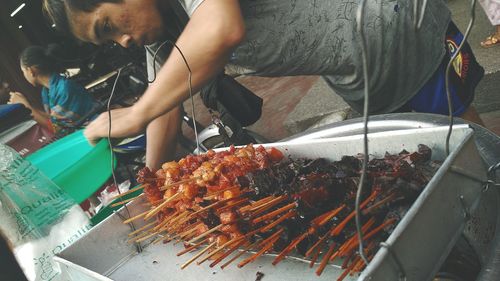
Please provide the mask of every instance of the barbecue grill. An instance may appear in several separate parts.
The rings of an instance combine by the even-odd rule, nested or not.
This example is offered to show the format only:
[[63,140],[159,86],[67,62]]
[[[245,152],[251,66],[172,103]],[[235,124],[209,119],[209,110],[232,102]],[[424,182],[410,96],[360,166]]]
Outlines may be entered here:
[[[465,125],[455,126],[451,142],[452,152],[443,165],[366,269],[361,273],[360,280],[396,280],[401,277],[410,280],[431,280],[462,233],[472,239],[484,233],[484,224],[496,225],[491,218],[482,220],[484,212],[494,213],[496,206],[495,196],[482,196],[486,179],[486,166],[480,154],[486,151],[482,148],[478,151],[474,142],[474,130]],[[272,257],[263,257],[242,269],[231,267],[222,270],[209,268],[205,266],[191,266],[181,271],[180,266],[187,257],[178,258],[174,255],[182,249],[182,245],[146,245],[142,253],[137,254],[133,245],[127,244],[127,235],[130,231],[129,227],[122,224],[121,211],[98,225],[77,242],[59,254],[56,258],[66,272],[76,280],[165,280],[167,274],[170,279],[236,280],[255,280],[257,272],[262,272],[267,280],[332,280],[342,272],[337,265],[330,265],[320,277],[316,277],[303,260],[291,257],[274,268],[271,264]],[[444,143],[447,127],[436,127],[435,123],[392,119],[373,123],[373,131],[381,131],[370,135],[370,153],[380,155],[388,151],[393,153],[405,148],[410,150],[421,142],[432,147],[434,157],[444,159]],[[349,121],[347,126],[317,130],[307,135],[298,136],[287,143],[271,144],[294,156],[318,157],[327,155],[332,159],[345,155],[353,155],[362,150],[361,137],[355,130],[360,128],[359,122]],[[128,205],[132,215],[144,211],[144,206],[134,201]],[[493,235],[475,245],[476,249],[492,245]],[[312,139],[343,135],[344,137],[322,140]],[[485,207],[484,201],[489,201],[490,208]],[[488,260],[485,251],[482,260]],[[409,130],[400,130],[404,128],[420,128]],[[354,276],[349,280],[356,280],[358,276]]]

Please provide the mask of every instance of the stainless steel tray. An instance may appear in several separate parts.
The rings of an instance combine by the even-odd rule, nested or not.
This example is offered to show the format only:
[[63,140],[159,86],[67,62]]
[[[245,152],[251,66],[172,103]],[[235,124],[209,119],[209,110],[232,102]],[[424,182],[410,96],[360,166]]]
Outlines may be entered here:
[[[359,280],[396,280],[405,276],[407,280],[431,280],[463,230],[468,214],[476,208],[483,190],[482,181],[486,179],[486,170],[473,141],[473,130],[466,125],[455,126],[450,143],[451,153],[428,185],[385,243],[389,246],[381,248],[367,268],[359,275]],[[263,257],[241,269],[234,266],[221,270],[217,268],[211,269],[205,264],[200,266],[192,265],[181,271],[180,265],[192,256],[188,254],[179,258],[175,254],[182,249],[182,245],[145,245],[143,253],[137,254],[134,246],[126,243],[129,227],[121,223],[125,210],[121,209],[120,215],[115,214],[98,225],[85,236],[59,254],[56,259],[69,276],[76,280],[114,280],[118,281],[135,280],[255,280],[256,271],[265,274],[263,280],[332,280],[343,272],[335,265],[329,266],[321,277],[316,277],[313,270],[309,269],[308,265],[299,259],[288,259],[275,267],[271,265],[272,257]],[[445,159],[444,142],[448,127],[390,131],[370,134],[369,139],[370,154],[379,157],[386,152],[397,153],[403,149],[414,150],[421,143],[428,145],[433,151],[433,159]],[[362,135],[356,135],[330,139],[323,139],[301,142],[268,144],[281,149],[293,157],[325,157],[336,161],[343,155],[354,155],[362,151]],[[144,207],[138,202],[132,202],[128,206],[133,215],[141,212]],[[345,280],[353,280],[358,277],[350,277]]]

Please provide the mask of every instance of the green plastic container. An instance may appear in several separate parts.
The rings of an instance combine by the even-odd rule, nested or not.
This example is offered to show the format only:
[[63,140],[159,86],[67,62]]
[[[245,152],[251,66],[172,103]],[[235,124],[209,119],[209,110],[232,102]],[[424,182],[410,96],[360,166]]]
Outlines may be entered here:
[[[111,177],[111,156],[107,140],[101,140],[97,145],[93,147],[89,145],[83,134],[83,130],[80,130],[54,142],[30,155],[26,159],[39,169],[49,178],[65,191],[79,203],[83,202],[102,186]],[[112,164],[116,167],[116,161]]]

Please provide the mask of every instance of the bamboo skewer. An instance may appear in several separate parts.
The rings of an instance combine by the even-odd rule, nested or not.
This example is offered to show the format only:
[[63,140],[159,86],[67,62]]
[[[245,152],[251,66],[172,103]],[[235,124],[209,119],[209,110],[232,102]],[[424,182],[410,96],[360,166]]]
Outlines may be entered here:
[[115,207],[123,205],[131,201],[135,200],[135,199],[143,196],[144,194],[145,193],[141,193],[141,194],[135,197],[126,199],[112,204],[109,206],[114,207]]
[[[152,222],[150,223],[149,223],[138,229],[128,234],[129,237],[131,237],[140,232],[147,229],[155,224],[156,224],[156,222]],[[153,229],[155,228],[150,228]]]
[[252,216],[257,216],[257,215],[262,213],[270,208],[271,208],[280,203],[286,199],[286,196],[280,196],[264,204],[255,208],[250,209],[251,212],[254,211],[256,212],[252,213]]
[[[361,258],[354,266],[349,274],[352,275],[350,276],[354,275],[354,273],[362,271],[360,270],[366,266],[364,261]],[[370,260],[374,257],[371,255],[366,258],[369,260]]]
[[161,229],[165,226],[170,222],[168,219],[165,219],[158,224],[158,225],[153,228],[156,232],[157,231]]
[[[328,222],[332,218],[336,215],[343,209],[345,205],[343,205],[335,209],[317,217],[312,223],[317,223],[317,226],[312,226],[304,233],[295,239],[277,256],[273,262],[273,266],[277,264],[292,250],[302,241],[308,236],[316,232],[316,228],[322,226]],[[318,244],[324,243],[324,239],[319,239]]]
[[244,240],[245,237],[243,236],[239,236],[241,237],[238,237],[228,241],[222,245],[205,257],[200,261],[197,262],[198,265],[202,264],[205,261],[221,251],[228,246],[232,244],[240,242],[240,240]]
[[197,227],[201,224],[201,222],[197,222],[199,223],[194,224],[191,229],[189,229],[179,234],[179,238],[183,239],[193,233],[197,231]]
[[340,254],[341,253],[340,249],[336,249],[338,250],[336,251],[330,256],[329,261],[332,261],[336,259],[334,258],[337,258]]
[[[350,273],[351,274],[353,274],[355,272],[359,272],[366,266],[363,260],[360,260],[354,267]],[[367,257],[368,260],[370,260],[374,257],[372,256]]]
[[314,226],[315,225],[319,225],[320,222],[324,220],[328,217],[338,209],[346,205],[344,204],[342,204],[339,208],[332,210],[330,210],[316,217],[313,220],[312,219],[310,224]]
[[179,210],[175,210],[174,212],[165,216],[162,221],[163,222],[172,220],[174,218],[179,215],[180,211]]
[[208,266],[213,267],[223,260],[232,253],[239,248],[239,247],[248,242],[246,239],[242,239],[239,241],[228,250],[219,257]]
[[218,242],[214,241],[205,248],[199,252],[189,260],[185,263],[182,266],[181,264],[181,269],[184,269],[186,267],[202,255],[206,252],[211,248],[216,245],[216,243]]
[[182,251],[178,253],[177,252],[177,256],[180,256],[193,250],[197,248],[202,244],[206,242],[209,238],[208,237],[204,239],[199,242],[188,247]]
[[329,248],[327,252],[323,257],[321,262],[316,271],[316,275],[319,276],[321,275],[328,262],[330,258],[333,253],[335,246],[336,246],[335,243],[332,243]]
[[250,209],[257,207],[274,199],[275,198],[272,194],[271,196],[266,197],[250,204],[250,205],[240,208],[239,211],[240,213],[244,213],[250,211]]
[[[317,223],[317,226],[323,226],[325,224],[332,218],[340,212],[345,206],[345,204],[342,205],[336,209],[331,211],[331,213],[326,213],[318,217],[313,220],[313,224]],[[328,232],[323,236],[306,252],[305,256],[306,258],[310,256],[315,249],[321,244],[329,237]],[[313,226],[315,230],[316,226]]]
[[347,268],[338,278],[337,281],[342,281],[351,271],[359,260],[361,260],[361,259],[358,255],[358,257],[354,259],[354,260]]
[[214,207],[227,202],[233,199],[231,197],[230,199],[226,199],[220,200],[216,202],[202,208],[190,214],[190,218],[191,218],[198,214],[208,210]]
[[[344,251],[353,243],[358,239],[358,237],[357,233],[354,233],[349,239],[345,240],[343,244],[339,247],[338,252],[339,252],[338,255],[342,257],[343,256],[349,252]],[[365,234],[368,229],[373,225],[375,221],[374,218],[372,218],[364,224],[361,229],[362,233],[364,233]],[[333,258],[330,260],[333,261]]]
[[173,231],[177,230],[177,228],[181,225],[182,219],[183,219],[190,214],[190,211],[187,210],[179,214],[175,217],[169,220],[169,228]]
[[279,239],[279,235],[281,235],[284,231],[283,227],[282,229],[281,227],[280,229],[265,239],[260,242],[259,247],[261,247],[267,245],[270,241],[274,240],[274,238],[278,237]]
[[128,219],[122,222],[125,224],[127,224],[135,220],[147,215],[151,210],[147,210],[142,213]]
[[187,234],[183,237],[179,239],[176,243],[184,241],[188,241],[192,239],[196,236],[196,231],[194,231],[192,232]]
[[[358,239],[358,236],[356,232],[355,234],[348,239],[340,248],[339,246],[339,256],[345,256],[348,252],[345,250],[353,243]],[[363,234],[375,223],[375,219],[373,218],[372,218],[369,220],[362,226],[361,230]],[[333,261],[333,259],[330,260]]]
[[140,234],[134,237],[129,238],[128,243],[132,243],[136,242],[140,239],[142,239],[142,238],[147,236],[151,237],[151,233],[159,233],[157,232],[145,231]]
[[[386,221],[380,225],[369,232],[364,236],[365,241],[366,240],[370,238],[384,228],[389,225],[394,223],[396,220],[397,219],[393,218]],[[358,240],[354,240],[356,241],[348,247],[345,251],[346,252],[353,250],[354,248],[358,246],[359,241]]]
[[159,212],[170,202],[178,198],[179,197],[183,196],[183,193],[177,193],[172,196],[166,199],[165,200],[165,201],[156,207],[146,215],[145,219],[147,219],[155,215]]
[[137,240],[148,235],[150,235],[151,232],[149,231],[145,231],[143,232],[138,235],[134,237],[130,237],[127,242],[131,244],[136,242],[136,240]]
[[217,254],[225,248],[221,246],[219,247],[218,247],[213,251],[211,252],[199,261],[198,260],[197,265],[200,265],[213,256]]
[[[309,264],[309,267],[312,268],[316,262],[321,252],[321,246],[319,246],[318,248],[317,246],[315,253],[312,258]],[[323,242],[322,240],[321,245]]]
[[299,205],[295,202],[294,202],[280,208],[276,210],[266,214],[260,217],[253,219],[252,223],[256,224],[257,223],[267,220],[281,213],[297,207]]
[[161,190],[159,191],[164,191],[176,186],[180,185],[181,184],[187,183],[195,181],[202,178],[198,177],[194,177],[192,178],[182,180],[169,184],[163,186],[159,188]]
[[228,261],[222,265],[221,264],[221,269],[223,269],[229,265],[235,260],[240,257],[249,250],[253,248],[259,244],[259,241],[254,242],[254,243],[247,246],[236,255]]
[[279,235],[284,231],[284,229],[280,229],[269,237],[260,243],[261,248],[258,252],[246,259],[242,261],[238,264],[238,268],[241,268],[247,264],[254,261],[257,258],[269,250],[280,237]]
[[223,224],[220,224],[215,227],[214,227],[206,232],[190,240],[188,243],[193,243],[198,240],[205,237],[206,236],[218,230],[224,226]]
[[116,196],[112,197],[111,201],[113,201],[124,196],[146,187],[150,185],[147,183],[144,184],[140,185],[125,192],[117,194]]
[[297,237],[283,250],[281,252],[275,259],[272,263],[274,265],[278,264],[286,255],[302,241],[308,236],[308,233],[307,232]]
[[[220,212],[222,212],[223,211],[239,205],[243,203],[245,203],[250,199],[246,198],[243,198],[236,201],[228,203],[227,205],[222,207],[217,210]],[[236,198],[230,198],[233,200]]]
[[313,251],[329,237],[328,233],[327,233],[319,239],[311,248],[307,251],[305,256],[306,258],[310,256]]
[[395,192],[393,193],[392,193],[383,199],[380,200],[364,210],[362,211],[363,215],[366,215],[372,211],[376,209],[382,205],[388,202],[393,200],[397,195]]
[[231,190],[237,188],[237,187],[232,186],[221,190],[219,190],[205,197],[202,198],[205,200],[214,200],[216,196],[217,196],[226,191]]
[[287,219],[295,216],[296,214],[296,212],[294,211],[289,211],[289,212],[282,216],[278,219],[272,223],[263,227],[259,230],[261,233],[265,232],[271,229],[280,223]]
[[164,242],[167,243],[172,240],[170,238],[167,233],[166,235],[159,235],[159,237],[152,242],[152,244],[156,244],[160,242]]
[[329,213],[325,214],[325,216],[320,217],[317,222],[313,220],[313,226],[316,222],[319,227],[320,227],[327,223],[329,221],[334,217],[341,211],[343,210],[343,208],[347,205],[343,204],[341,206],[333,210]]
[[344,260],[341,266],[342,269],[346,269],[348,266],[349,262],[354,256],[354,251],[349,252],[348,254]]
[[164,200],[162,199],[158,200],[156,200],[152,202],[148,202],[144,203],[146,207],[147,206],[156,206],[157,204],[162,202]]
[[[355,211],[352,211],[341,223],[334,227],[332,229],[330,233],[331,236],[336,236],[340,234],[340,233],[351,219],[356,215]],[[364,208],[369,202],[373,200],[378,193],[379,192],[374,191],[371,195],[360,204],[360,209]]]
[[159,237],[152,242],[152,244],[156,244],[160,242],[160,241],[164,241],[169,239],[171,238],[167,235],[163,236],[159,235],[161,236]]
[[157,231],[159,232],[154,232],[150,234],[140,238],[134,241],[136,242],[138,242],[136,243],[144,241],[150,238],[163,232],[164,231]]
[[186,215],[183,216],[179,219],[178,219],[175,226],[179,227],[180,226],[185,226],[185,224],[189,222],[189,221],[193,219],[190,216],[191,212],[190,211],[186,211]]

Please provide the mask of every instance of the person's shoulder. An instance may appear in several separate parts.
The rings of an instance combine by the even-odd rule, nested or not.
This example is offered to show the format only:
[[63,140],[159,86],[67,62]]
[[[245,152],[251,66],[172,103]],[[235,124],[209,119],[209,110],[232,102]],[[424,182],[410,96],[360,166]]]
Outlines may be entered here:
[[62,75],[58,75],[58,76],[55,80],[55,95],[60,97],[61,98],[65,96],[66,97],[72,96],[79,95],[82,93],[86,93],[86,91],[84,87],[78,83]]
[[84,87],[78,83],[72,80],[67,78],[67,77],[61,75],[60,78],[60,84],[64,86],[65,88],[81,90],[81,91],[85,91]]

